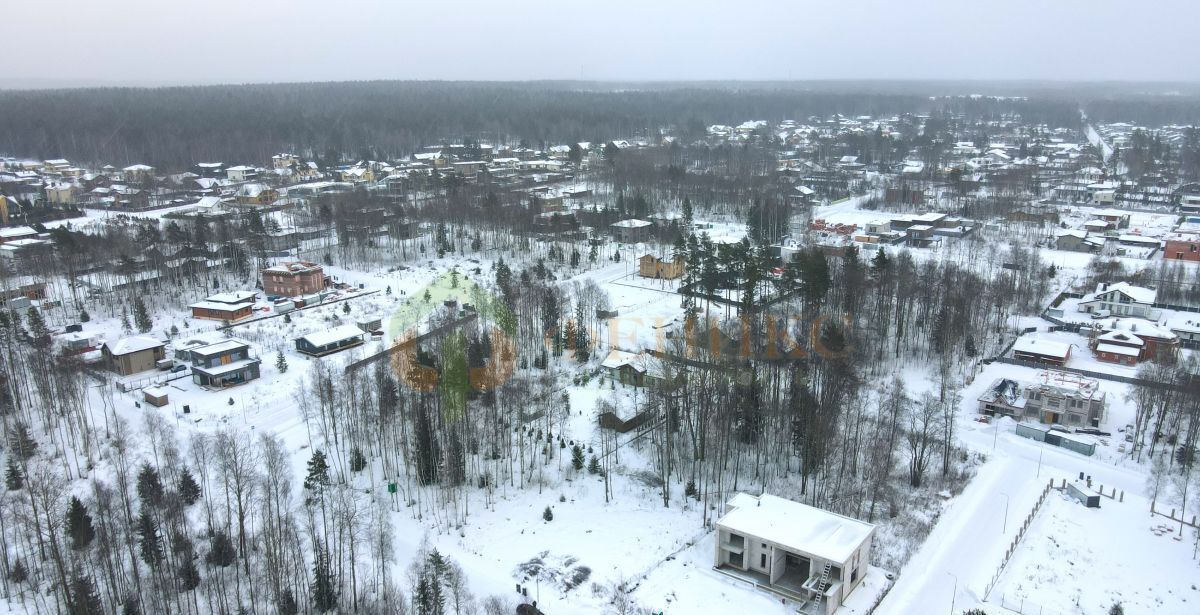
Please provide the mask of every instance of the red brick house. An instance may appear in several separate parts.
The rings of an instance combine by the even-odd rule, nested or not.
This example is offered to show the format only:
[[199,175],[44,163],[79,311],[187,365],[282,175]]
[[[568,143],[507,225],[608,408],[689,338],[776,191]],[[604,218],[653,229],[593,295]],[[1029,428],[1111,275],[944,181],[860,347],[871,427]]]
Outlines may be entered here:
[[1168,234],[1165,239],[1165,245],[1163,253],[1163,258],[1169,260],[1200,261],[1200,234],[1190,233],[1177,233]]
[[328,277],[324,275],[322,265],[305,261],[289,261],[265,268],[262,272],[263,289],[267,294],[294,297],[319,292],[328,286]]

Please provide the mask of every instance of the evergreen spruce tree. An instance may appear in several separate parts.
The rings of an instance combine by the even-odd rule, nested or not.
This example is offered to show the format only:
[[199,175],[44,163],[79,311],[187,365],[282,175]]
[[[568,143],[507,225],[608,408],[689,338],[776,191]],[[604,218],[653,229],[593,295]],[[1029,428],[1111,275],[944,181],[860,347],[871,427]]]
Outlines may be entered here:
[[430,615],[434,612],[433,599],[433,593],[430,580],[425,573],[421,573],[418,578],[416,586],[414,590],[414,598],[413,598],[415,610],[418,615]]
[[582,447],[577,444],[572,447],[572,465],[576,471],[582,471],[585,466],[585,459]]
[[588,470],[589,473],[595,475],[601,475],[603,471],[597,456],[593,455],[589,461]]
[[696,486],[694,479],[689,479],[689,480],[685,488],[685,496],[692,497],[698,500],[699,498],[699,493]]
[[164,493],[164,489],[158,472],[151,466],[147,463],[143,463],[137,478],[137,492],[144,506],[148,506],[156,508],[161,507],[163,503]]
[[5,475],[5,482],[6,488],[10,491],[16,491],[23,488],[24,480],[23,472],[13,456],[10,455],[7,464]]
[[151,318],[144,302],[140,296],[135,296],[133,307],[134,315],[134,323],[140,333],[147,333],[153,328],[153,322]]
[[200,583],[200,577],[193,558],[187,556],[178,567],[177,576],[179,583],[180,592],[187,592],[196,588]]
[[344,314],[348,314],[351,312],[351,308],[349,302],[343,302],[343,305],[342,310]]
[[181,500],[185,506],[190,506],[199,500],[202,494],[201,488],[188,469],[185,466],[180,472],[177,488],[178,493]]
[[90,315],[86,309],[81,309],[79,315],[79,319],[81,323],[85,323],[90,321]]
[[95,531],[91,517],[86,507],[78,497],[72,495],[68,508],[66,519],[66,529],[71,548],[76,551],[80,551],[88,547],[95,537]]
[[68,607],[67,614],[72,615],[105,615],[103,604],[99,594],[94,584],[90,578],[80,574],[74,578],[71,588],[71,603]]
[[35,307],[30,307],[27,312],[27,318],[30,335],[33,341],[33,345],[38,348],[45,348],[51,342],[49,330],[39,310]]
[[314,572],[311,590],[313,598],[313,608],[318,612],[323,613],[335,609],[337,605],[337,594],[327,556],[323,551],[317,553],[314,563]]
[[303,484],[304,489],[315,492],[319,492],[331,484],[328,465],[325,454],[321,450],[315,449],[308,463],[308,472]]
[[126,597],[122,607],[121,615],[141,615],[140,600],[137,596],[130,595]]
[[28,571],[23,562],[24,561],[17,559],[10,568],[8,579],[15,583],[24,583],[28,578]]
[[153,569],[163,560],[165,554],[162,539],[156,523],[148,510],[143,510],[138,520],[138,530],[140,545],[140,558]]
[[554,516],[552,510],[550,506],[546,506],[543,513],[542,518],[543,516],[544,521],[549,522],[553,520]]
[[288,369],[288,365],[286,361],[285,357],[281,350],[277,352],[277,356],[275,365],[277,369],[280,373],[285,373]]
[[28,459],[33,456],[38,447],[36,440],[34,440],[26,424],[21,421],[15,421],[9,438],[10,454],[19,456],[22,459]]
[[277,611],[278,615],[298,615],[299,611],[299,606],[295,597],[294,592],[290,589],[284,589],[281,593],[277,601]]
[[290,314],[286,313],[285,312],[283,319],[284,324],[289,324],[292,322]]
[[233,543],[229,535],[224,530],[219,530],[214,532],[210,539],[210,547],[205,559],[205,562],[210,566],[225,568],[233,564],[236,558],[236,551]]
[[349,465],[352,472],[361,472],[366,466],[367,462],[365,456],[360,448],[356,447],[352,449],[349,460]]
[[122,314],[121,324],[122,332],[128,335],[132,332],[132,327],[130,323],[128,311],[123,309]]

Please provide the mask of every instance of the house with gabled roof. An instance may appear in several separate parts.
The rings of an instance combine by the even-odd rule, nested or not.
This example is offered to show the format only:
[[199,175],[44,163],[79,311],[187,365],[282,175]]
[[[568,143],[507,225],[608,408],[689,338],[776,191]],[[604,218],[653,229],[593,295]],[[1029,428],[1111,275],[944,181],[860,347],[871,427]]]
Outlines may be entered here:
[[112,343],[105,343],[101,346],[101,350],[104,362],[108,369],[124,376],[155,369],[158,362],[165,358],[165,343],[153,337],[143,335],[123,338]]
[[1078,305],[1079,311],[1091,314],[1095,317],[1120,316],[1129,316],[1152,319],[1156,319],[1160,311],[1153,307],[1158,295],[1154,289],[1136,286],[1123,282],[1114,284],[1101,283],[1094,292],[1084,295]]

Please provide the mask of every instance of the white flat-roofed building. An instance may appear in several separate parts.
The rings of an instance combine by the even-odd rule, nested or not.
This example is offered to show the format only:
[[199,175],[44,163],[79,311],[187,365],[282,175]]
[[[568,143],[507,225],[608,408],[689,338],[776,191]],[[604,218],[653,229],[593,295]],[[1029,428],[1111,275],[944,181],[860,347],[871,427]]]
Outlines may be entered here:
[[755,583],[761,588],[797,601],[803,614],[824,615],[835,612],[845,599],[861,582],[868,568],[874,525],[817,508],[768,494],[757,496],[739,493],[726,503],[726,514],[716,522],[715,569]]

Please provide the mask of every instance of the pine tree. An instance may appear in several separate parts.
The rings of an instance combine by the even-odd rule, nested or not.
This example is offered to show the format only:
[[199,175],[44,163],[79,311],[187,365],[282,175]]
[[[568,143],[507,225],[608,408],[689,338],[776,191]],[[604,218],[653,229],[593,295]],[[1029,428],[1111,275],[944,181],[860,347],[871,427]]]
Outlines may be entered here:
[[1112,604],[1108,612],[1108,615],[1124,615],[1123,605],[1119,602]]
[[277,352],[276,364],[275,362],[277,370],[281,373],[286,373],[288,369],[288,365],[286,361],[285,357],[281,350]]
[[121,328],[123,333],[128,334],[132,333],[132,327],[130,323],[128,311],[124,310],[122,311]]
[[222,530],[215,531],[210,539],[210,547],[204,561],[210,566],[224,568],[232,565],[236,558],[236,551],[232,541],[228,534]]
[[305,489],[316,492],[320,492],[331,483],[329,475],[329,469],[325,454],[321,450],[315,449],[308,463],[308,472],[303,484]]
[[38,447],[36,440],[34,440],[27,426],[24,422],[16,421],[10,434],[9,443],[11,453],[18,456],[22,459],[28,459],[34,455]]
[[542,518],[543,516],[544,521],[549,522],[553,520],[554,516],[552,510],[550,506],[546,506],[543,513]]
[[290,589],[284,589],[281,593],[277,601],[277,611],[278,615],[298,615],[299,611],[299,606],[292,590]]
[[159,533],[157,525],[148,510],[143,510],[138,520],[138,531],[140,543],[140,558],[153,569],[161,562],[165,555],[162,539]]
[[696,486],[694,479],[689,479],[689,480],[685,488],[685,496],[692,497],[699,500],[699,493]]
[[144,506],[148,506],[157,508],[163,504],[164,490],[160,477],[157,471],[147,463],[143,463],[137,478],[137,492]]
[[8,577],[11,582],[18,583],[24,583],[28,578],[28,571],[23,561],[18,559],[13,564],[10,569]]
[[42,316],[39,310],[34,307],[30,307],[27,312],[27,318],[30,335],[33,341],[33,345],[38,348],[44,348],[50,344],[50,333]]
[[343,305],[342,310],[344,314],[348,314],[351,312],[351,308],[349,303],[347,302],[343,302]]
[[595,475],[601,475],[603,471],[597,456],[593,455],[590,460],[588,466],[588,473]]
[[141,615],[140,600],[137,596],[127,595],[122,607],[121,615]]
[[7,464],[5,475],[5,482],[6,488],[10,491],[16,491],[23,488],[24,478],[23,473],[13,456],[10,455]]
[[149,314],[144,302],[140,296],[135,296],[133,307],[134,313],[134,321],[139,332],[146,333],[150,331],[153,326],[153,322]]
[[67,613],[71,615],[106,615],[101,598],[94,584],[90,578],[79,574],[73,579],[71,590],[72,598]]
[[181,500],[185,506],[190,506],[199,500],[202,494],[201,488],[188,469],[185,466],[180,472],[177,488],[178,493]]
[[196,588],[200,583],[200,577],[193,558],[187,556],[178,567],[177,575],[181,592],[187,592]]
[[337,594],[327,556],[322,552],[318,552],[314,562],[314,578],[311,588],[313,599],[313,608],[318,612],[324,613],[335,609],[337,605]]
[[356,447],[351,452],[349,462],[349,466],[352,472],[361,472],[366,466],[367,462],[365,457],[360,448]]
[[290,314],[285,313],[283,319],[284,324],[290,324],[292,321]]
[[66,519],[66,529],[71,548],[76,551],[80,551],[88,547],[95,537],[95,531],[91,517],[86,507],[78,497],[72,496],[68,508]]
[[585,459],[582,447],[577,444],[572,447],[572,465],[576,471],[582,471],[585,466]]
[[90,315],[86,309],[81,309],[79,315],[79,319],[81,323],[85,323],[90,321]]

